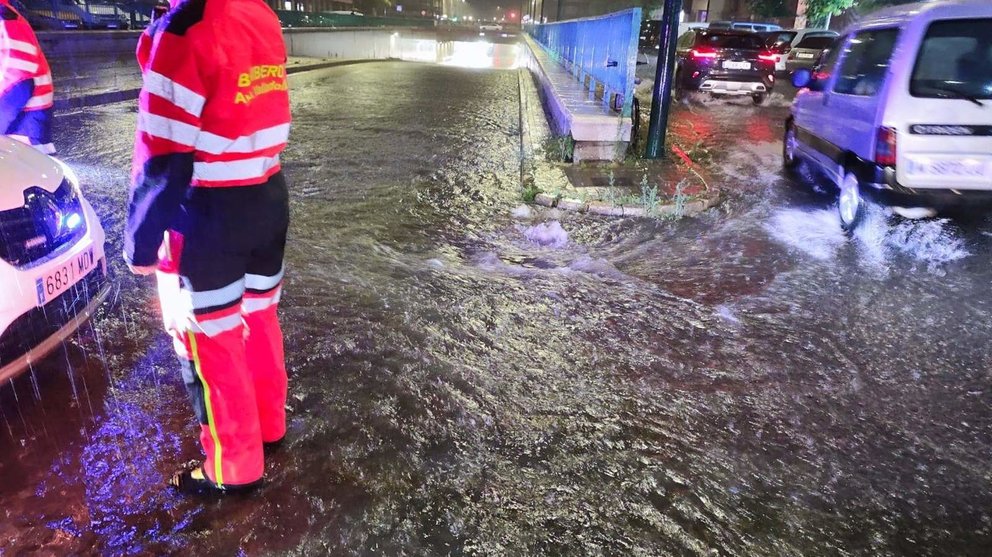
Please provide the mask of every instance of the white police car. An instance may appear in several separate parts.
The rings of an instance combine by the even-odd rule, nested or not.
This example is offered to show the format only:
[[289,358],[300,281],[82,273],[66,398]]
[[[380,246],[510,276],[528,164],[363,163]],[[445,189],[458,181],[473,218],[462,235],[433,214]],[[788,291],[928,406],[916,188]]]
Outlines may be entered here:
[[90,317],[109,291],[104,250],[105,234],[93,209],[83,197],[76,176],[66,165],[19,142],[0,135],[0,382],[22,372],[57,347]]
[[790,168],[805,159],[824,172],[840,189],[838,208],[844,228],[856,226],[862,212],[862,195],[869,195],[906,216],[919,217],[933,214],[935,209],[992,202],[992,3],[987,0],[947,0],[904,5],[876,12],[845,31],[818,69],[796,71],[792,83],[800,89],[786,125],[783,153],[785,167]]

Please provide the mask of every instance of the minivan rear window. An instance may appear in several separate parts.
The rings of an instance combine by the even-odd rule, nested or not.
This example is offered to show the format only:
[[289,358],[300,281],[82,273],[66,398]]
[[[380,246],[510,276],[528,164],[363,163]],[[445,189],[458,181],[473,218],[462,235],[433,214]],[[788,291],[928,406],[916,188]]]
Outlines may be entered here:
[[930,25],[917,58],[910,86],[910,92],[915,97],[934,98],[992,99],[992,19],[961,19],[934,22]]
[[707,46],[715,48],[739,49],[748,50],[764,50],[764,45],[761,39],[756,35],[724,34],[718,34],[709,33],[705,34],[700,34],[696,42],[696,46]]

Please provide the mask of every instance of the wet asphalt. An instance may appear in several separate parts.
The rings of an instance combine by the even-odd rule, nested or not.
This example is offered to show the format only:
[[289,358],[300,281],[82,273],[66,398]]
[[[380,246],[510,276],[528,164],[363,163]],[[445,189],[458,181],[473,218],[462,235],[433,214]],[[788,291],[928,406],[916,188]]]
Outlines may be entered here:
[[[985,555],[992,553],[992,411],[989,407],[992,327],[992,223],[981,214],[958,220],[901,221],[876,208],[852,237],[841,234],[830,196],[779,173],[784,97],[757,108],[748,101],[702,99],[677,109],[676,118],[699,134],[726,197],[722,206],[696,218],[676,221],[613,219],[520,208],[518,73],[386,61],[293,75],[294,131],[283,164],[291,184],[293,221],[282,310],[291,378],[288,442],[267,460],[267,486],[254,494],[215,500],[176,497],[161,486],[178,464],[199,456],[194,423],[149,282],[129,276],[115,257],[115,296],[67,347],[0,391],[0,554],[405,555]],[[109,232],[109,254],[120,253],[135,107],[121,103],[58,116],[58,142]],[[542,247],[527,238],[535,226],[557,221],[569,237],[563,247]]]

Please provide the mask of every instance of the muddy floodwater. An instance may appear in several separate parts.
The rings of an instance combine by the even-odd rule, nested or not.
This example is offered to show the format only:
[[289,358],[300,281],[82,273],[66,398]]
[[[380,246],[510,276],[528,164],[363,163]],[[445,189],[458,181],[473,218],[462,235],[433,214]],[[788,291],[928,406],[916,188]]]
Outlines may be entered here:
[[[682,221],[618,220],[520,207],[518,73],[387,61],[304,73],[292,77],[294,129],[283,164],[291,184],[293,221],[282,310],[291,378],[288,442],[267,460],[267,486],[254,494],[211,501],[178,497],[161,486],[179,463],[199,457],[194,419],[148,282],[128,276],[118,257],[111,260],[117,286],[111,301],[69,346],[0,390],[0,554],[397,555],[694,555],[702,556],[985,555],[992,553],[992,350],[992,223],[984,217],[907,223],[874,208],[853,238],[842,234],[829,198],[779,175],[779,149],[786,102],[704,101],[677,110],[712,146],[727,200],[716,210]],[[58,116],[58,142],[109,231],[109,254],[119,253],[136,109],[125,102]]]

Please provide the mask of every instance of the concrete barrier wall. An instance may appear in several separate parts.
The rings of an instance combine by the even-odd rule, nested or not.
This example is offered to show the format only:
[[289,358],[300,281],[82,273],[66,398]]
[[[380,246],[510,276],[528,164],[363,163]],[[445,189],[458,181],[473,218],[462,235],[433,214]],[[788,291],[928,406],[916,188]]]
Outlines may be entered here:
[[[78,32],[38,32],[39,41],[52,67],[59,109],[78,105],[69,100],[75,97],[98,97],[108,102],[121,99],[113,93],[133,90],[141,86],[141,74],[134,57],[140,31],[82,31]],[[289,56],[333,59],[370,60],[400,59],[407,60],[434,61],[437,57],[437,35],[433,29],[383,28],[334,30],[335,29],[286,29],[283,34]]]
[[75,32],[42,32],[37,35],[41,46],[52,68],[57,98],[75,97],[113,90],[123,90],[140,87],[141,77],[135,59],[135,52],[140,32],[130,31],[79,31]]

